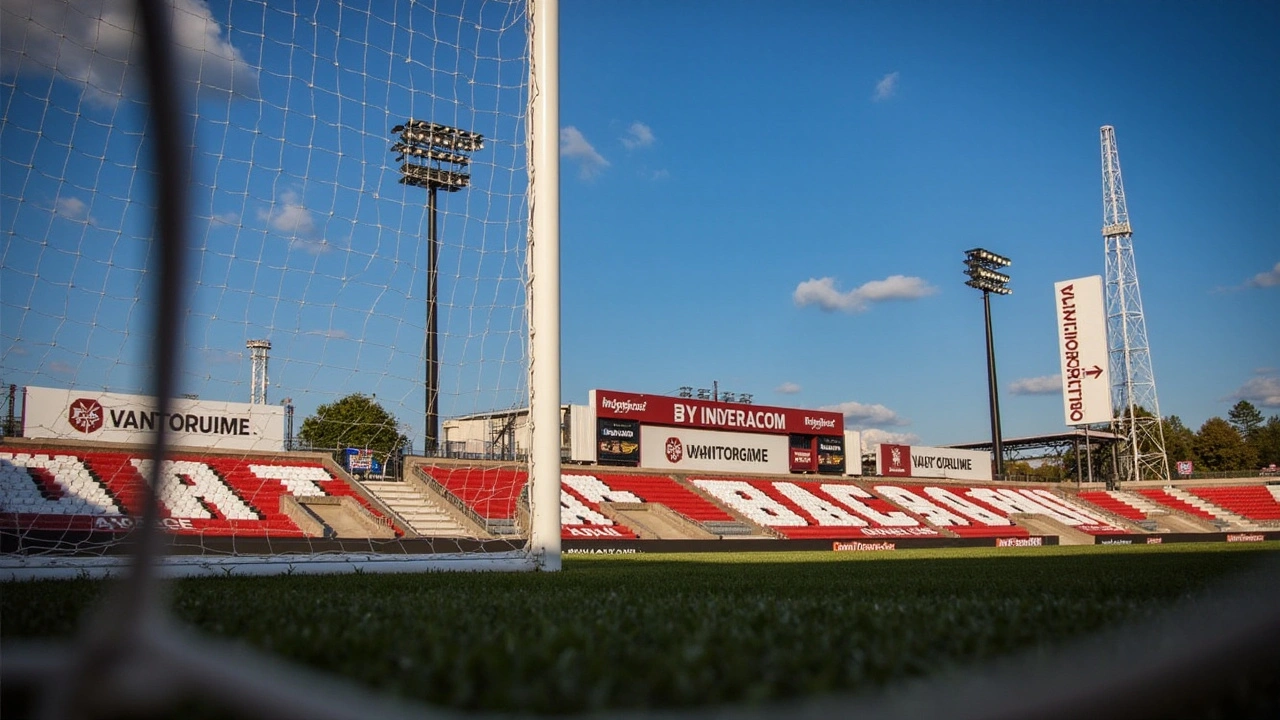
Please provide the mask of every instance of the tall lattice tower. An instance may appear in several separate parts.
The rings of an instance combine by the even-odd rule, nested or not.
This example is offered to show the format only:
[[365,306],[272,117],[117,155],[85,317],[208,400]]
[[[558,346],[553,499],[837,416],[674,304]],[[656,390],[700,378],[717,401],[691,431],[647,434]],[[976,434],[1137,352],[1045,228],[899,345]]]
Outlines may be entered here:
[[1101,129],[1101,150],[1103,174],[1103,235],[1105,243],[1107,325],[1113,398],[1117,414],[1115,429],[1124,439],[1119,458],[1119,477],[1120,481],[1170,479],[1152,364],[1132,242],[1132,234],[1122,180],[1114,127],[1104,125]]
[[272,346],[270,340],[248,340],[245,347],[251,351],[251,404],[266,404],[268,381],[267,375],[268,359],[268,353]]

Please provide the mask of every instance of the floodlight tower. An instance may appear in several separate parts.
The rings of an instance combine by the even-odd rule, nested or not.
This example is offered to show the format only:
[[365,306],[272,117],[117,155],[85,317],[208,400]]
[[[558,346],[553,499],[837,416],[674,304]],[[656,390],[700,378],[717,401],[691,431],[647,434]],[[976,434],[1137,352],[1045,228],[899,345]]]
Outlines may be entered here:
[[965,252],[966,275],[970,278],[965,284],[983,292],[986,339],[990,413],[995,476],[1000,477],[1004,476],[1003,449],[990,304],[990,294],[1008,295],[1012,292],[1007,286],[1010,280],[1009,276],[996,270],[1011,264],[1009,259],[981,248],[975,248]]
[[251,356],[251,404],[266,404],[268,381],[267,375],[268,359],[268,353],[271,348],[271,341],[263,339],[246,341],[246,348],[250,350]]
[[1104,125],[1101,129],[1101,153],[1103,176],[1103,235],[1105,244],[1107,325],[1113,400],[1119,416],[1114,422],[1116,433],[1123,437],[1120,464],[1120,480],[1170,480],[1161,420],[1132,243],[1132,234],[1122,180],[1114,127]]
[[[455,192],[469,186],[470,175],[455,169],[468,167],[470,160],[469,153],[483,148],[483,136],[472,132],[425,121],[411,119],[391,130],[399,138],[391,148],[401,166],[399,183],[428,189],[427,305],[425,361],[425,432],[424,455],[435,455],[438,449],[439,427],[438,267],[439,242],[437,231],[437,190]],[[411,157],[418,162],[404,162]]]

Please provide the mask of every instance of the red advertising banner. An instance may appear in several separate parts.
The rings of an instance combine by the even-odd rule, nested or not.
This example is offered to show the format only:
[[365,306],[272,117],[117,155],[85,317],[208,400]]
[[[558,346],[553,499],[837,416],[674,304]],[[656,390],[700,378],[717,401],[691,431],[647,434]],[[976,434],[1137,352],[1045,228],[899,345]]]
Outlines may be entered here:
[[816,456],[811,449],[790,447],[790,470],[793,472],[815,472],[817,468]]
[[907,445],[879,444],[879,471],[882,476],[891,477],[910,477],[912,473],[911,447]]
[[774,434],[788,434],[801,433],[814,435],[843,437],[843,415],[835,412],[709,401],[696,399],[603,390],[592,390],[591,394],[597,417],[636,420],[643,424]]

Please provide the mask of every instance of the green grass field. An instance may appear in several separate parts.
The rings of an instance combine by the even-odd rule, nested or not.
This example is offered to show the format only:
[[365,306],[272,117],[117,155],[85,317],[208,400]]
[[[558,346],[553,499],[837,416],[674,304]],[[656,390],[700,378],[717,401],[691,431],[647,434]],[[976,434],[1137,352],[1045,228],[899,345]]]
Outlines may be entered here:
[[[382,692],[452,708],[508,711],[567,712],[761,702],[838,691],[867,691],[894,681],[982,662],[1030,647],[1047,648],[1100,629],[1149,618],[1224,578],[1280,553],[1280,543],[908,551],[889,553],[828,553],[656,555],[567,557],[559,574],[466,574],[309,576],[183,580],[171,587],[175,614],[205,633],[234,639],[313,668],[330,671]],[[3,639],[70,635],[82,613],[106,588],[102,581],[74,581],[0,584]]]

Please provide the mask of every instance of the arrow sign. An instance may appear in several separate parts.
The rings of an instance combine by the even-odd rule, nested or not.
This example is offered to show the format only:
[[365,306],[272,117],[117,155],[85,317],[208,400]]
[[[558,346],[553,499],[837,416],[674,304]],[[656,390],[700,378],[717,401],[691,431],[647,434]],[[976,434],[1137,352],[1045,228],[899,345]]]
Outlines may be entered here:
[[1108,359],[1102,278],[1097,275],[1055,283],[1055,305],[1059,335],[1059,355],[1063,390],[1065,424],[1076,426],[1111,421],[1112,406]]

